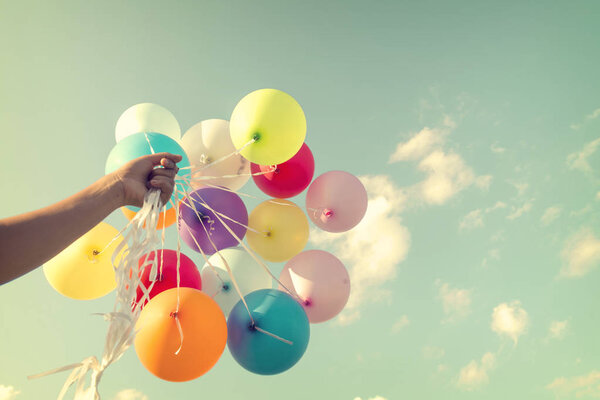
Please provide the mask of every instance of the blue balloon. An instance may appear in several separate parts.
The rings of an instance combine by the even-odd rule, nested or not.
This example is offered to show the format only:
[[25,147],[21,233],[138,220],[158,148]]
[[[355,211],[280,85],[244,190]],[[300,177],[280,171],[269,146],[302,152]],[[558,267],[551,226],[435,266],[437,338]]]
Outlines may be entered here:
[[280,373],[287,370],[297,363],[304,354],[308,344],[310,333],[309,322],[305,312],[301,305],[288,294],[275,289],[261,289],[246,295],[245,299],[251,312],[257,327],[290,341],[291,345],[261,332],[254,327],[246,309],[241,300],[236,304],[230,313],[227,324],[228,328],[228,347],[235,360],[243,367],[253,373],[264,375],[271,375]]
[[[166,152],[183,156],[182,159],[177,165],[180,169],[177,175],[189,178],[190,173],[190,169],[181,169],[190,166],[189,160],[184,150],[175,140],[168,136],[159,133],[149,132],[140,132],[126,137],[119,141],[111,151],[106,162],[105,171],[106,174],[113,172],[128,162],[139,157],[155,153]],[[182,192],[184,188],[189,191],[189,186],[179,182],[176,183],[179,191]],[[127,206],[130,210],[139,211],[139,207]],[[181,193],[179,197],[179,201],[185,196]],[[167,204],[167,208],[171,208],[171,204]]]

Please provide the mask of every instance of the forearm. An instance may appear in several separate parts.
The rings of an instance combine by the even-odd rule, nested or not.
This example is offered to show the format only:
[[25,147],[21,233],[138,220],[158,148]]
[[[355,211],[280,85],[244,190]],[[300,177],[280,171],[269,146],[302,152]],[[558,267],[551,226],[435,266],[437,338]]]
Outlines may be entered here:
[[115,209],[123,205],[122,190],[118,181],[111,175],[107,175],[80,192],[64,200],[45,208],[2,220],[0,220],[0,284],[3,284],[36,268],[53,257],[101,221]]

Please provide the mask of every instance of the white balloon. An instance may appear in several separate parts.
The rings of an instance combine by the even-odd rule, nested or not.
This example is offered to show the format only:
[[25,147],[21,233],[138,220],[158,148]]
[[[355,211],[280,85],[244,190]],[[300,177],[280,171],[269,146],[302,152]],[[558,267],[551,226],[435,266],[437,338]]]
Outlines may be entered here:
[[171,112],[165,108],[159,105],[151,103],[141,103],[128,108],[118,119],[115,130],[115,137],[117,142],[130,135],[141,132],[154,132],[166,135],[178,141],[181,141],[181,130],[179,124]]
[[[243,297],[253,291],[266,288],[272,288],[272,279],[267,273],[243,248],[237,247],[221,250],[220,253],[227,262],[238,284]],[[240,299],[240,297],[234,286],[225,266],[219,254],[214,254],[209,258],[209,262],[205,264],[201,272],[202,282],[202,291],[213,298],[218,303],[226,317]]]
[[[223,186],[232,190],[239,190],[250,178],[250,162],[238,154],[228,156],[236,151],[230,136],[228,121],[219,119],[209,119],[192,126],[182,137],[182,145],[193,166],[192,171],[192,177],[196,178],[191,185],[196,189],[210,185],[217,186]],[[200,177],[218,177],[213,179],[197,179]],[[214,165],[206,166],[214,162]],[[227,158],[220,161],[223,157]]]

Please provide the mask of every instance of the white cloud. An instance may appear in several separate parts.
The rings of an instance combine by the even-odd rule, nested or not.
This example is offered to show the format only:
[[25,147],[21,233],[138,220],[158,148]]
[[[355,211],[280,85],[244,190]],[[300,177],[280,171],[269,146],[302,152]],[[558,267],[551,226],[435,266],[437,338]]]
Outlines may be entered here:
[[12,386],[2,385],[0,383],[0,400],[11,400],[15,399],[20,392],[21,391],[17,390]]
[[529,184],[528,183],[520,182],[508,182],[513,186],[514,186],[517,191],[518,196],[522,196],[527,190],[529,188]]
[[475,184],[478,188],[482,190],[487,191],[491,185],[491,184],[493,177],[490,175],[481,175],[483,176],[478,176],[475,180]]
[[502,336],[507,336],[512,339],[515,344],[517,343],[519,337],[526,332],[529,322],[529,318],[527,312],[521,307],[521,303],[518,301],[514,301],[510,303],[502,303],[493,309],[491,329],[499,335]]
[[410,324],[410,321],[407,315],[402,315],[394,324],[392,327],[392,333],[398,333],[403,329]]
[[473,184],[476,178],[473,171],[464,161],[460,155],[452,152],[447,153],[437,149],[419,162],[418,169],[426,173],[426,178],[420,183],[416,187],[418,197],[428,204],[438,205],[443,204],[458,193]]
[[480,362],[473,360],[460,370],[457,385],[460,388],[464,390],[471,391],[479,388],[489,382],[488,372],[495,366],[496,361],[496,357],[492,352],[487,352],[482,357]]
[[432,346],[424,346],[422,350],[423,358],[431,360],[438,359],[442,358],[445,354],[445,349],[444,349],[440,347]]
[[567,164],[570,169],[580,170],[585,173],[592,173],[592,168],[589,163],[589,159],[596,151],[600,145],[600,138],[598,138],[586,144],[580,152],[575,152],[568,155],[567,160]]
[[[367,399],[365,397],[365,400],[387,400],[387,399],[381,396],[377,395],[375,397],[371,397]],[[354,400],[362,400],[362,398],[360,397],[355,397]]]
[[496,261],[500,259],[500,250],[497,248],[493,248],[488,251],[487,257],[486,255],[482,261],[482,266],[485,267],[492,261]]
[[500,146],[499,145],[497,141],[490,146],[490,149],[493,153],[500,154],[504,153],[506,150],[507,149]]
[[469,230],[484,226],[484,221],[483,216],[498,209],[502,209],[507,207],[506,203],[499,201],[492,206],[485,208],[484,210],[480,209],[476,209],[471,211],[466,215],[462,219],[459,224],[459,230]]
[[544,226],[548,226],[549,225],[559,217],[562,211],[561,207],[557,205],[555,205],[547,208],[541,218],[541,222]]
[[512,220],[516,219],[520,217],[524,214],[528,212],[532,209],[533,202],[533,198],[532,200],[526,201],[522,206],[518,207],[512,206],[511,211],[511,213],[505,218]]
[[446,132],[445,130],[433,129],[426,127],[413,136],[407,141],[398,143],[395,152],[390,157],[388,162],[393,163],[403,161],[416,160],[420,159],[438,145],[443,143]]
[[134,389],[125,389],[120,391],[115,395],[115,396],[113,400],[149,400],[148,396]]
[[567,240],[562,251],[562,257],[565,263],[560,273],[561,276],[569,278],[575,278],[584,276],[600,264],[600,241],[590,229],[583,228]]
[[553,391],[556,397],[568,396],[569,397],[573,396],[577,398],[596,398],[600,397],[600,371],[593,370],[587,374],[568,378],[562,377],[557,378],[545,387],[548,389]]
[[576,124],[572,124],[571,127],[572,129],[577,130],[581,128],[583,126],[588,122],[595,119],[600,116],[600,108],[599,108],[595,110],[590,114],[586,115],[586,116],[583,121],[583,122]]
[[339,317],[339,323],[349,323],[360,317],[359,306],[368,302],[379,301],[390,296],[390,292],[383,289],[382,286],[395,278],[400,263],[406,258],[410,245],[410,234],[407,228],[402,225],[400,214],[404,207],[405,199],[403,191],[396,186],[387,175],[360,176],[369,196],[369,204],[365,217],[356,227],[349,231],[341,234],[334,234],[315,229],[311,230],[310,240],[319,247],[328,246],[344,262],[349,271],[352,284],[352,289],[350,297],[345,309]]
[[471,297],[471,291],[466,289],[451,288],[447,282],[442,284],[438,280],[436,283],[439,287],[439,291],[438,295],[442,302],[442,305],[445,316],[443,322],[454,322],[465,317],[470,313]]
[[568,320],[563,320],[565,321],[552,321],[550,325],[548,334],[548,338],[553,339],[559,339],[557,340],[563,339],[567,332],[568,328]]
[[470,212],[466,215],[462,219],[459,224],[459,230],[470,230],[474,229],[478,227],[483,227],[484,225],[482,214],[482,209],[477,209]]

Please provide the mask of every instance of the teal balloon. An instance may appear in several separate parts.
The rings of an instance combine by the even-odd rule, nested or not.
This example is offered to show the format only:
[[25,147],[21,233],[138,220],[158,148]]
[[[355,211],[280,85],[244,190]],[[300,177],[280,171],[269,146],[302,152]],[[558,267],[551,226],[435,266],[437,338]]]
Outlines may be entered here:
[[[190,169],[181,169],[190,166],[189,160],[184,150],[179,143],[170,137],[159,133],[149,132],[140,132],[126,137],[119,141],[111,151],[106,162],[105,173],[108,174],[116,170],[128,162],[139,157],[156,153],[168,152],[173,154],[182,155],[182,160],[176,164],[180,169],[177,175],[189,178],[190,174]],[[189,193],[189,186],[178,181],[176,184],[179,191],[183,192],[184,187]],[[139,207],[127,206],[130,210],[139,211]],[[178,198],[179,200],[183,199],[184,195],[180,194]],[[175,190],[172,199],[176,201]],[[171,204],[167,204],[167,208],[171,208]]]
[[244,298],[251,312],[257,327],[290,341],[291,345],[270,336],[258,330],[253,326],[247,310],[241,300],[233,308],[228,319],[228,347],[235,360],[243,367],[253,373],[264,375],[273,375],[286,371],[297,363],[305,352],[309,341],[310,331],[308,318],[302,306],[288,294],[275,289],[260,289],[249,294]]

